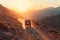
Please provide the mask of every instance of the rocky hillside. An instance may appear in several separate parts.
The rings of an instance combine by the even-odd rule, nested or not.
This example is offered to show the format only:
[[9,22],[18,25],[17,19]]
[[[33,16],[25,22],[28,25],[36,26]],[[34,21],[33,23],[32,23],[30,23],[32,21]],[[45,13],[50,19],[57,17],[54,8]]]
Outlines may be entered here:
[[46,25],[50,26],[52,28],[60,31],[60,15],[55,15],[57,16],[51,16],[44,18],[43,19],[41,22]]
[[24,38],[24,29],[22,27],[22,23],[17,20],[16,15],[12,12],[14,11],[11,11],[5,7],[4,8],[1,4],[0,7],[0,40],[23,40]]

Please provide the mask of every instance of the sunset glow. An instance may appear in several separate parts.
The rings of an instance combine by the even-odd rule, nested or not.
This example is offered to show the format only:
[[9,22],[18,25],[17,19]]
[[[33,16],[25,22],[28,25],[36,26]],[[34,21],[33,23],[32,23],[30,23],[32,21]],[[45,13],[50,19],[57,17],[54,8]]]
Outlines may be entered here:
[[25,12],[26,11],[36,9],[34,10],[39,9],[40,9],[48,7],[55,7],[60,6],[60,0],[51,0],[53,1],[49,0],[2,0],[4,1],[0,0],[0,4],[1,4],[7,7],[12,9],[16,9],[20,11],[21,12]]
[[[16,11],[19,10],[20,12],[24,12],[30,9],[31,7],[31,2],[28,0],[2,0],[4,1],[0,0],[0,3],[3,4],[3,5],[9,7],[7,8],[15,9]],[[18,10],[16,10],[16,9],[17,9]]]

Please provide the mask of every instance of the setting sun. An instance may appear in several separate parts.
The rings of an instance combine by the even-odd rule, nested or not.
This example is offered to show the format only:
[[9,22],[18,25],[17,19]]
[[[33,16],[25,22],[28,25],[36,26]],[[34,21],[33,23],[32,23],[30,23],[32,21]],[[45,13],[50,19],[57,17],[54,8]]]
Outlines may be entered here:
[[26,12],[28,9],[27,5],[23,4],[19,5],[17,6],[19,7],[17,7],[20,12]]
[[24,6],[20,6],[19,8],[21,12],[24,12],[26,10]]
[[18,0],[18,3],[15,3],[18,5],[15,6],[19,11],[23,13],[24,12],[25,12],[30,9],[32,5],[30,1],[29,0],[25,1],[27,0],[22,1],[24,0]]

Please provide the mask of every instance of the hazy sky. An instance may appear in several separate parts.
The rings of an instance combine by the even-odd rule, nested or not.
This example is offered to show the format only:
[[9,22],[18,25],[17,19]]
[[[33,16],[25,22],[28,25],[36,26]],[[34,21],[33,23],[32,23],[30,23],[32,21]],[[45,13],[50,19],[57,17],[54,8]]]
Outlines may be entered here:
[[25,11],[32,8],[35,9],[39,9],[49,7],[53,7],[51,6],[55,7],[60,6],[60,0],[0,0],[0,4],[1,4],[9,8],[15,8],[21,11]]

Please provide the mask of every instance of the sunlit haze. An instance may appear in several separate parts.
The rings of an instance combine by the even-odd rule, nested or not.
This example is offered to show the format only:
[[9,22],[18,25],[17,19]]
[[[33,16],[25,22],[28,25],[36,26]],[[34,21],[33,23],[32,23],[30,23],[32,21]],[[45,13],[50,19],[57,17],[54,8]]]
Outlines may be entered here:
[[44,8],[49,7],[55,7],[60,6],[60,0],[0,0],[0,4],[1,4],[9,8],[14,9],[17,11],[18,9],[20,12],[24,12],[29,10],[33,10],[34,9],[35,10]]

